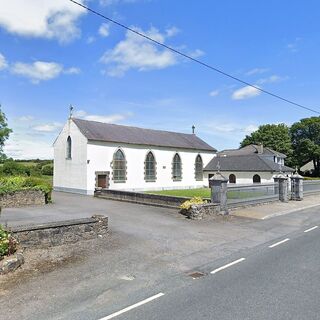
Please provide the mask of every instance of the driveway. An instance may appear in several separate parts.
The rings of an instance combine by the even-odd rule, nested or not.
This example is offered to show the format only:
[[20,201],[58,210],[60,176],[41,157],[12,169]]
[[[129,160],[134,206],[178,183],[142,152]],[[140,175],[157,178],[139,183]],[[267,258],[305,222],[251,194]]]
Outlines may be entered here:
[[[2,284],[6,291],[1,294],[0,290],[1,313],[6,315],[6,319],[96,319],[150,295],[160,286],[166,283],[177,285],[190,280],[185,274],[202,268],[228,256],[257,246],[310,225],[319,223],[317,210],[312,209],[262,221],[238,217],[223,218],[198,221],[189,220],[174,210],[93,198],[87,196],[59,193],[53,193],[54,204],[46,206],[4,210],[1,218],[2,222],[7,221],[8,226],[86,217],[96,214],[104,214],[110,217],[110,235],[107,241],[99,240],[91,247],[84,249],[80,244],[76,255],[82,258],[80,262],[63,265],[50,272],[43,272],[36,270],[26,278],[23,277],[23,270],[16,273],[17,281]],[[19,301],[12,313],[12,300]]]

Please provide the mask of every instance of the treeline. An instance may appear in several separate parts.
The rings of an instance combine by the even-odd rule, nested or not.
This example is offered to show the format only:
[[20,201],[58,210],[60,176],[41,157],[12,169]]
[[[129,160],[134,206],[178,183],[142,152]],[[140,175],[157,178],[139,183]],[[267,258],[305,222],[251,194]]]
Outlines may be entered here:
[[53,160],[18,160],[9,159],[2,161],[0,168],[0,175],[3,176],[35,176],[35,177],[43,175],[49,176],[53,176]]
[[242,147],[251,144],[262,144],[286,155],[287,155],[286,164],[291,167],[296,167],[300,168],[308,162],[312,161],[314,168],[313,175],[319,177],[320,177],[320,117],[312,117],[308,118],[304,118],[288,127],[286,124],[269,124],[261,125],[258,130],[249,135],[246,136],[240,145]]

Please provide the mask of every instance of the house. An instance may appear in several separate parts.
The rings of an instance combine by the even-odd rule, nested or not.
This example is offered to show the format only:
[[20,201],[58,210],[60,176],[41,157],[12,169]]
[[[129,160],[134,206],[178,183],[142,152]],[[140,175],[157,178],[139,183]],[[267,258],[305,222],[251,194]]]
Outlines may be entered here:
[[70,118],[67,122],[54,143],[54,190],[88,194],[93,194],[96,188],[105,188],[134,191],[189,188],[201,187],[208,183],[204,180],[203,169],[216,154],[216,150],[194,134],[188,134],[141,128]]
[[214,157],[204,169],[205,179],[208,179],[214,175],[219,169],[222,174],[229,179],[229,183],[247,184],[258,183],[264,183],[273,182],[273,176],[281,170],[281,171],[290,176],[294,170],[291,168],[284,165],[285,155],[262,145],[253,145],[253,144],[242,148],[222,151],[218,153],[216,157]]
[[311,161],[310,161],[301,167],[300,170],[303,174],[308,175],[312,175],[314,173],[315,169],[314,163],[312,159]]

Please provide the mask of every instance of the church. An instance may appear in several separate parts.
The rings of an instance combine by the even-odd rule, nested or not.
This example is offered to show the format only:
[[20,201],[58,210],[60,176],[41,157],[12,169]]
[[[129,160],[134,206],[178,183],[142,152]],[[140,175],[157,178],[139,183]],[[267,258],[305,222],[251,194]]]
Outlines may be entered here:
[[92,195],[97,188],[132,191],[147,191],[169,189],[198,188],[208,185],[208,181],[204,177],[204,169],[216,154],[216,150],[193,133],[189,134],[149,129],[83,120],[70,117],[54,143],[54,190]]

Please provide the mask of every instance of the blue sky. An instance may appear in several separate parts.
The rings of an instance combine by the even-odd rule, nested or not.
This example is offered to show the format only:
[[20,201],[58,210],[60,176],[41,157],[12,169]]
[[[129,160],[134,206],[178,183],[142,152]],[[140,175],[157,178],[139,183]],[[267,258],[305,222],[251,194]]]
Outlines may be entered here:
[[[52,143],[68,116],[69,105],[74,104],[76,116],[81,118],[158,129],[191,132],[191,125],[195,125],[197,134],[211,145],[219,149],[238,147],[241,140],[261,124],[283,122],[289,124],[313,114],[267,96],[155,46],[124,30],[84,11],[67,0],[40,0],[26,1],[12,0],[2,5],[0,16],[0,101],[14,132],[4,148],[7,154],[16,158],[52,158]],[[320,48],[318,15],[320,4],[316,1],[310,1],[306,4],[299,1],[223,1],[116,0],[82,0],[89,6],[160,41],[265,89],[317,109],[320,98],[318,73],[320,65],[319,54]]]

